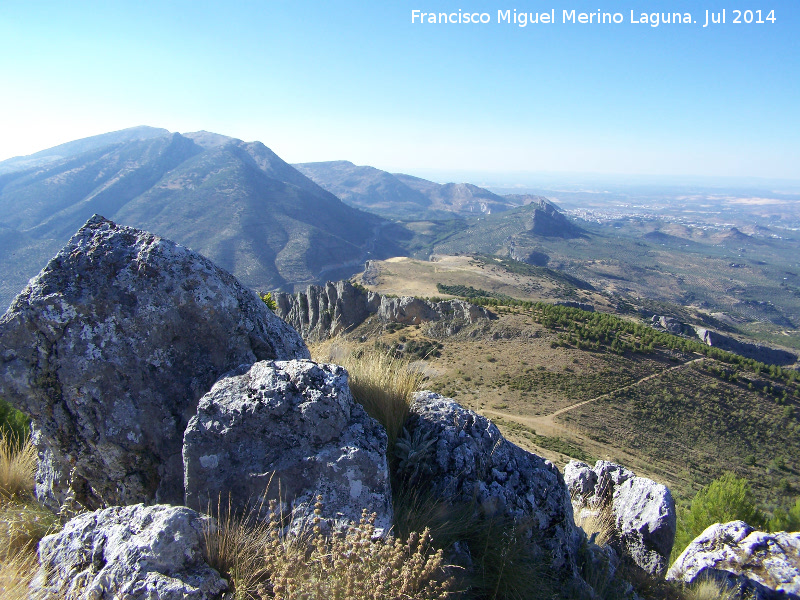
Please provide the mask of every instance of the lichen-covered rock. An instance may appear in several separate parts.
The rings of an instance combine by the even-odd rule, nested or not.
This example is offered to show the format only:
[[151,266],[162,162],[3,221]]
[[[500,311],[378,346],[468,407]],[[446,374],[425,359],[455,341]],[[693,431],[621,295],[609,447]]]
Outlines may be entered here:
[[613,517],[616,533],[611,542],[619,552],[632,558],[636,564],[651,574],[663,576],[667,568],[676,530],[677,515],[674,501],[668,488],[649,479],[640,477],[625,467],[608,461],[598,460],[593,468],[582,462],[572,461],[566,465],[564,478],[570,490],[574,512],[587,511],[610,510]]
[[612,507],[619,544],[622,552],[633,558],[634,562],[650,574],[663,576],[667,570],[676,532],[676,510],[674,501],[668,488],[643,477],[632,477],[615,488],[612,500]]
[[109,600],[120,598],[131,600],[211,600],[220,597],[228,585],[204,559],[204,531],[210,531],[215,525],[189,508],[164,505],[147,506],[135,505],[126,507],[114,507],[80,515],[70,520],[60,532],[43,538],[39,545],[40,567],[31,585],[31,597],[37,600],[72,598],[79,600]]
[[243,288],[234,278],[195,252],[146,232],[121,226],[97,216],[89,220],[14,301],[0,321],[0,395],[34,418],[34,439],[41,457],[36,488],[38,498],[56,508],[71,494],[88,509],[102,505],[157,501],[179,503],[183,498],[181,451],[183,432],[200,398],[222,374],[240,365],[264,359],[307,358],[308,351],[298,334],[270,312],[256,294]]
[[406,459],[408,471],[400,476],[413,477],[420,472],[419,485],[437,497],[455,503],[476,503],[476,517],[500,516],[533,523],[541,535],[543,544],[552,557],[552,567],[556,572],[572,577],[575,572],[575,551],[578,542],[568,490],[558,469],[550,462],[507,441],[493,423],[474,412],[463,408],[452,400],[431,392],[416,393],[407,427],[416,448],[422,455],[413,460]]
[[265,516],[271,499],[287,502],[297,525],[312,514],[317,494],[323,497],[323,518],[329,521],[359,521],[362,509],[377,513],[376,528],[389,529],[392,519],[391,494],[386,456],[387,436],[385,430],[354,401],[348,387],[347,373],[342,367],[305,361],[264,361],[235,371],[222,378],[199,402],[197,413],[190,421],[184,437],[184,457],[186,504],[201,509],[221,498],[225,504],[230,496],[233,509],[262,510]]
[[669,569],[666,579],[684,581],[687,585],[707,577],[727,582],[729,586],[738,588],[738,598],[753,597],[759,600],[800,600],[800,533],[768,533],[757,531],[742,521],[735,521],[723,524],[719,523],[710,526],[688,546]]

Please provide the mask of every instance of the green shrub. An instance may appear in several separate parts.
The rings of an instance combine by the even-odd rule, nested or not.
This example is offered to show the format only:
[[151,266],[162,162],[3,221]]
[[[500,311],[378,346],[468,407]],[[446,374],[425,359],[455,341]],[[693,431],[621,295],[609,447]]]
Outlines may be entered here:
[[6,401],[0,398],[0,437],[13,439],[18,441],[22,441],[28,436],[30,425],[30,419],[23,413],[12,406]]
[[265,292],[267,293],[260,292],[259,296],[261,299],[270,310],[274,312],[277,308],[277,304],[271,292]]
[[781,508],[776,509],[773,516],[768,523],[770,531],[784,531],[795,532],[800,531],[800,496],[796,501],[794,505],[787,509]]
[[734,473],[728,472],[699,491],[692,501],[689,510],[684,512],[678,523],[673,553],[673,560],[699,535],[709,526],[715,523],[724,523],[736,520],[741,520],[756,528],[765,528],[767,524],[766,515],[754,504],[752,490],[747,480],[737,477]]

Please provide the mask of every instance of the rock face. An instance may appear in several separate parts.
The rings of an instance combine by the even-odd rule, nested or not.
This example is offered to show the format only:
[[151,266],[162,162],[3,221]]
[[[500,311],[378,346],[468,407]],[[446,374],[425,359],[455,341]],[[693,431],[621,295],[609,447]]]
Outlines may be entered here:
[[718,523],[709,527],[686,548],[669,570],[667,579],[683,581],[688,584],[707,577],[725,581],[732,587],[737,587],[740,599],[751,595],[759,600],[798,599],[800,595],[800,533],[768,533],[756,531],[741,520],[723,524]]
[[275,293],[274,297],[277,305],[276,314],[295,328],[308,341],[321,341],[352,329],[374,314],[384,322],[397,322],[411,325],[429,321],[448,319],[472,323],[482,318],[489,318],[489,312],[485,309],[460,300],[449,300],[436,303],[412,297],[391,298],[353,286],[349,281],[340,281],[335,283],[329,282],[324,286],[310,285],[306,292],[297,294]]
[[114,507],[80,515],[68,522],[61,532],[43,538],[39,545],[40,568],[31,585],[31,598],[74,598],[82,600],[110,600],[117,598],[136,600],[208,600],[219,597],[227,588],[227,583],[206,562],[203,554],[204,530],[214,526],[204,517],[186,507],[133,505],[126,507]]
[[191,419],[184,437],[184,457],[186,504],[201,510],[221,498],[224,503],[229,495],[234,509],[261,509],[266,514],[270,498],[286,502],[296,521],[301,521],[313,513],[316,495],[322,495],[324,507],[322,517],[331,521],[346,520],[358,522],[362,509],[377,513],[376,527],[388,529],[392,521],[391,493],[386,455],[387,438],[384,428],[368,415],[352,398],[347,382],[347,373],[342,367],[305,361],[264,361],[235,371],[222,378],[200,401],[196,416]]
[[571,576],[575,573],[576,532],[568,491],[558,470],[553,464],[506,441],[495,425],[483,417],[462,407],[450,399],[428,391],[416,393],[407,427],[414,450],[401,458],[401,476],[417,479],[417,484],[440,498],[455,503],[475,503],[477,516],[500,516],[524,521],[529,519],[543,536],[543,543],[552,556],[552,568],[559,573]]
[[651,326],[656,329],[677,335],[685,335],[689,337],[696,338],[708,345],[768,364],[785,365],[790,365],[798,361],[798,356],[788,351],[748,342],[743,342],[715,331],[701,327],[685,324],[674,318],[665,316],[653,315],[651,322]]
[[613,516],[616,532],[612,544],[618,551],[631,557],[634,562],[649,573],[662,576],[666,573],[676,531],[677,517],[674,501],[668,488],[649,479],[635,476],[633,472],[619,465],[606,461],[597,461],[594,468],[577,461],[572,461],[565,467],[564,478],[573,499],[573,507],[576,512],[582,510],[610,510]]
[[88,509],[100,505],[158,501],[179,503],[183,500],[181,450],[184,429],[200,398],[222,374],[240,365],[266,359],[307,358],[308,351],[298,334],[271,313],[254,293],[243,288],[233,277],[194,252],[151,234],[121,226],[95,215],[86,224],[14,301],[0,321],[0,361],[4,374],[0,382],[0,395],[34,418],[34,438],[40,457],[36,489],[39,499],[57,508],[70,493]]

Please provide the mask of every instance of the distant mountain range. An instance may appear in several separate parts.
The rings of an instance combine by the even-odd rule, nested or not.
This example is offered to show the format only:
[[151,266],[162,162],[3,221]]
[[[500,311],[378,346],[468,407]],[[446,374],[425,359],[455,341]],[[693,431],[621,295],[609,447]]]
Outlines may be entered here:
[[531,196],[501,196],[469,183],[453,183],[441,184],[405,174],[386,172],[370,166],[359,166],[347,161],[303,163],[292,165],[321,186],[352,206],[389,217],[415,218],[451,218],[455,215],[473,216],[504,211],[527,204],[539,198]]
[[157,233],[196,250],[236,275],[246,286],[259,289],[285,289],[352,275],[369,258],[383,258],[403,252],[390,241],[393,224],[375,215],[352,208],[293,168],[260,142],[250,143],[208,132],[180,134],[145,126],[72,142],[32,155],[0,162],[0,303],[5,305],[91,215],[97,213],[121,223]]

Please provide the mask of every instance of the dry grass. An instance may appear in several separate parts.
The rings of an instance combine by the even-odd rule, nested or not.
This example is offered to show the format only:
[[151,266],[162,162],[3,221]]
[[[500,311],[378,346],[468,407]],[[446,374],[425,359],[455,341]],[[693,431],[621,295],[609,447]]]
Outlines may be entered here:
[[28,438],[21,444],[10,436],[5,436],[0,441],[0,496],[7,499],[30,493],[34,487],[37,464],[37,451]]
[[[376,536],[373,517],[364,513],[360,522],[348,527],[342,532],[327,536],[315,525],[313,531],[295,536],[285,534],[282,519],[274,500],[270,505],[271,517],[267,522],[257,523],[250,519],[223,516],[217,527],[209,527],[206,535],[207,559],[230,581],[235,599],[314,600],[443,600],[449,597],[450,579],[445,577],[442,567],[442,551],[433,551],[429,532],[413,533],[404,541],[399,538],[381,538]],[[322,506],[319,500],[314,513],[321,514]]]
[[28,586],[38,567],[38,561],[36,553],[31,550],[25,550],[12,555],[0,562],[0,599],[5,600],[22,600],[28,598]]
[[595,507],[587,505],[587,501],[578,494],[573,494],[572,499],[572,503],[574,510],[574,518],[575,524],[583,529],[587,536],[600,546],[608,545],[614,538],[616,534],[615,518],[610,503],[605,503]]
[[729,586],[723,582],[709,577],[703,579],[684,589],[684,595],[687,600],[733,600],[738,597],[737,588],[733,586]]
[[406,420],[413,393],[419,390],[424,377],[422,373],[410,366],[409,362],[395,357],[385,352],[374,349],[356,349],[338,340],[325,342],[311,347],[312,358],[319,362],[330,362],[342,365],[349,372],[349,386],[355,400],[361,404],[369,414],[385,427],[389,440],[389,456]]
[[37,464],[37,454],[29,439],[21,443],[7,435],[0,442],[0,599],[9,600],[27,598],[28,586],[38,566],[36,547],[40,539],[52,531],[57,522],[56,517],[33,499],[34,478]]

